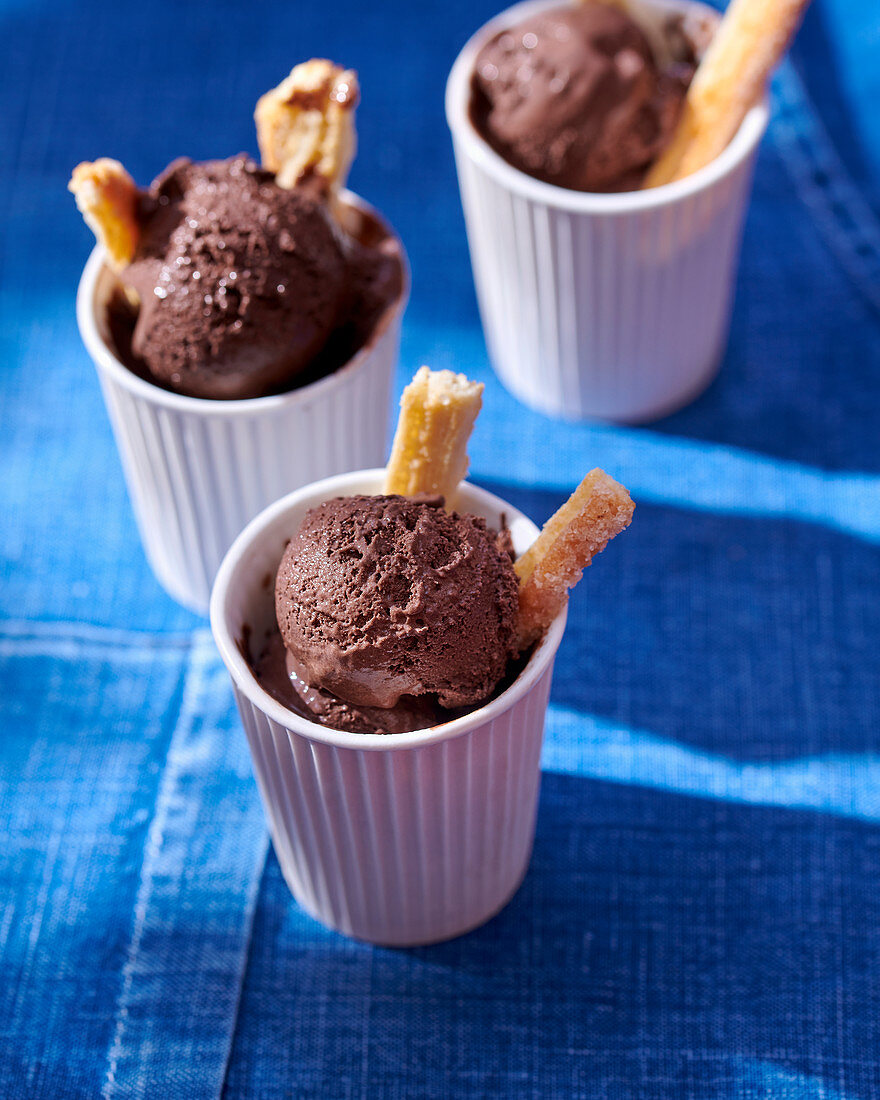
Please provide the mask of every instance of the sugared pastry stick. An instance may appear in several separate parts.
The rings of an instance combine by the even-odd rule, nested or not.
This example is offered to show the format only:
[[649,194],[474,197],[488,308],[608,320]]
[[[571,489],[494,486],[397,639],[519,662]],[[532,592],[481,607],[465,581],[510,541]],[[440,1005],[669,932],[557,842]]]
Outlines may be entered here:
[[589,566],[594,556],[603,550],[609,541],[626,528],[632,519],[634,505],[626,489],[598,468],[589,473],[565,504],[547,521],[535,542],[514,564],[520,583],[519,608],[519,645],[523,650],[543,633],[563,608],[569,589],[577,583],[585,567]]
[[451,508],[457,488],[468,468],[467,444],[482,403],[483,384],[469,381],[465,375],[446,370],[433,372],[423,365],[403,392],[399,419],[386,472],[385,493],[409,496],[424,493],[438,493],[444,496],[447,508]]
[[255,112],[258,140],[263,166],[276,173],[276,182],[289,190],[312,175],[320,176],[334,193],[344,185],[356,148],[354,112],[360,94],[355,71],[343,69],[326,60],[313,59],[296,66],[282,83],[259,99]]
[[75,197],[77,205],[87,223],[105,249],[113,267],[118,271],[124,268],[133,258],[138,241],[139,229],[136,216],[137,188],[132,178],[118,161],[107,158],[102,158],[94,162],[83,162],[74,169],[68,187]]
[[790,44],[810,0],[732,0],[694,76],[686,96],[681,119],[669,145],[647,175],[644,186],[653,187],[686,177],[712,161],[729,143],[749,110],[763,94],[768,80]]

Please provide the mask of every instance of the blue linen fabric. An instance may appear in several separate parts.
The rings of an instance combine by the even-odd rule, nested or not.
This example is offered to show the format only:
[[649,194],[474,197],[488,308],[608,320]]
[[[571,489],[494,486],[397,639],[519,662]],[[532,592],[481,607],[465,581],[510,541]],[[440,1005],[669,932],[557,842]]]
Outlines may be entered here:
[[[880,507],[880,114],[880,13],[874,0],[814,0],[792,56],[773,84],[773,120],[761,154],[743,248],[730,346],[718,381],[688,409],[642,429],[555,423],[522,407],[493,379],[479,326],[442,102],[444,75],[466,36],[495,11],[489,0],[420,4],[214,3],[0,0],[4,62],[0,69],[0,364],[0,1098],[261,1097],[545,1097],[773,1100],[869,1100],[880,1096]],[[76,335],[72,297],[90,239],[64,187],[74,162],[115,155],[143,182],[181,152],[200,158],[256,149],[250,113],[256,97],[306,55],[329,55],[360,69],[363,91],[353,186],[387,213],[406,241],[414,273],[397,390],[421,362],[464,370],[487,385],[472,449],[472,476],[543,522],[590,466],[601,465],[630,486],[638,505],[634,525],[588,573],[573,597],[549,712],[535,855],[522,889],[500,916],[470,935],[438,947],[388,951],[349,941],[316,925],[292,901],[272,855],[225,673],[203,622],[171,603],[154,581],[141,550],[95,376]]]

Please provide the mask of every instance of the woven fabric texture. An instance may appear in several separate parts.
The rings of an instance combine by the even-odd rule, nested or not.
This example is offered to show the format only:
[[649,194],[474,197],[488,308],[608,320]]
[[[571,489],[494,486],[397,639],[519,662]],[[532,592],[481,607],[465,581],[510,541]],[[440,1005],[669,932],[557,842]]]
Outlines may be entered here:
[[[198,2],[121,4],[100,0],[0,0],[0,471],[0,1098],[28,1098],[583,1098],[587,1100],[880,1100],[880,445],[876,423],[880,399],[880,13],[875,0],[814,0],[792,56],[774,81],[772,122],[760,156],[742,254],[730,345],[718,381],[688,409],[643,429],[556,423],[522,407],[493,378],[480,331],[442,99],[445,74],[467,35],[496,10],[488,0],[450,0],[440,5]],[[143,556],[95,375],[77,335],[72,300],[91,241],[65,185],[76,161],[114,155],[143,183],[180,153],[202,158],[256,150],[251,107],[298,59],[326,55],[359,69],[363,91],[353,188],[383,210],[404,237],[414,269],[397,392],[421,363],[463,370],[487,385],[472,449],[472,477],[542,523],[588,469],[599,464],[630,487],[638,507],[633,527],[588,572],[575,594],[551,692],[535,853],[525,884],[499,917],[469,936],[437,947],[393,951],[351,942],[316,925],[292,901],[271,851],[230,686],[204,621],[177,607],[158,587]]]

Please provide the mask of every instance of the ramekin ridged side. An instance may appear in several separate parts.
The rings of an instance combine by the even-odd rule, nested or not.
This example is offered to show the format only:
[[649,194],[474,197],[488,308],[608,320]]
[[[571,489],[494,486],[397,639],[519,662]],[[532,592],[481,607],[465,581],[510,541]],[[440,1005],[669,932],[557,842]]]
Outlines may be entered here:
[[[330,479],[292,494],[257,517],[234,543],[218,574],[211,605],[212,630],[231,675],[275,849],[286,880],[300,905],[323,924],[364,941],[392,945],[431,943],[459,935],[483,923],[502,908],[520,885],[529,861],[535,829],[543,732],[555,653],[563,634],[565,613],[557,619],[511,687],[470,715],[425,731],[391,735],[361,735],[330,730],[293,714],[262,691],[241,651],[241,632],[271,615],[271,595],[259,587],[259,575],[278,562],[284,542],[308,508],[332,496],[381,491],[383,470]],[[538,534],[529,520],[498,498],[465,483],[456,507],[483,515],[494,525],[506,518],[519,551]]]

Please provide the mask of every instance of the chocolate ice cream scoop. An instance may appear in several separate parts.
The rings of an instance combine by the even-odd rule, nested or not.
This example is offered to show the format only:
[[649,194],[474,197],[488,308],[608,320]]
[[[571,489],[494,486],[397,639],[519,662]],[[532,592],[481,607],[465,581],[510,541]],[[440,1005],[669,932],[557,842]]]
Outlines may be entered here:
[[471,117],[474,125],[492,147],[515,167],[545,182],[581,191],[623,191],[638,187],[645,172],[672,136],[694,67],[686,62],[659,69],[646,37],[637,24],[616,7],[597,3],[584,3],[543,12],[497,34],[479,51],[472,81]]
[[344,308],[347,257],[324,204],[301,189],[285,190],[277,185],[273,176],[242,154],[229,160],[195,164],[184,158],[173,163],[141,198],[138,214],[140,236],[135,256],[120,276],[141,298],[130,350],[156,381],[193,396],[223,398],[256,397],[293,380],[325,345]]
[[402,696],[434,695],[442,707],[458,707],[486,701],[503,677],[517,644],[518,585],[507,532],[491,532],[480,517],[445,512],[442,497],[411,499],[397,496],[355,497],[333,499],[310,511],[287,547],[278,570],[275,595],[278,625],[296,675],[306,684],[360,707],[393,707]]

